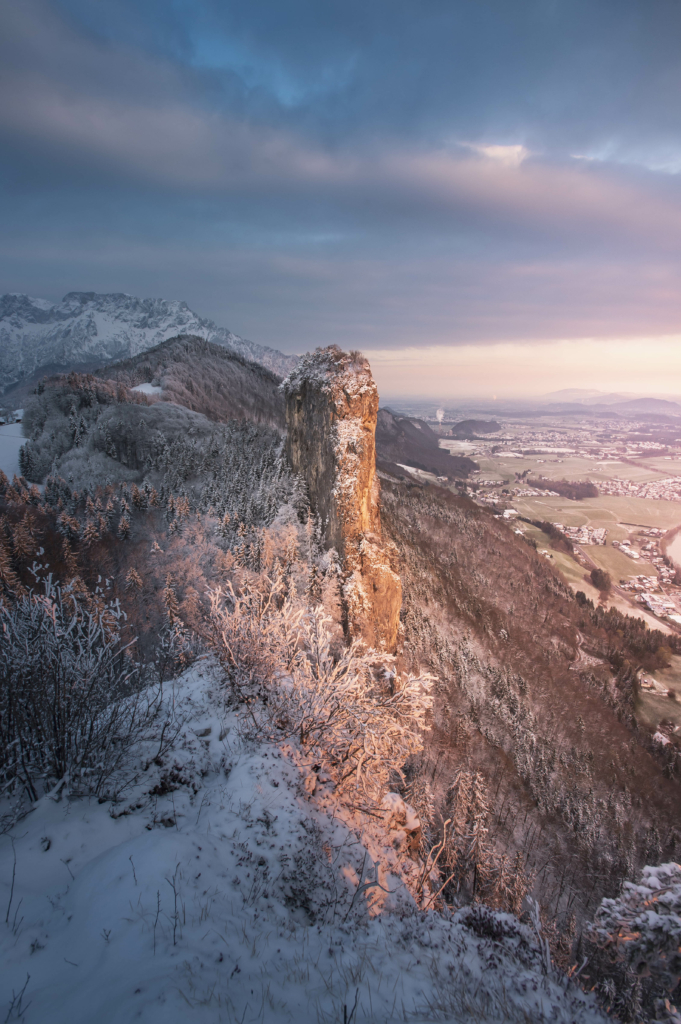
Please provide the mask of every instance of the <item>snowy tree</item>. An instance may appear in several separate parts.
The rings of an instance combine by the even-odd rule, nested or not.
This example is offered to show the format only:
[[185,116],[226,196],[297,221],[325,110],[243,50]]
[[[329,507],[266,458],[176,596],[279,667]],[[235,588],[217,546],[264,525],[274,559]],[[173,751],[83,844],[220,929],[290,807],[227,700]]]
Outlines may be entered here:
[[681,1017],[669,1000],[679,997],[679,980],[681,976],[681,864],[667,863],[655,867],[646,865],[637,883],[625,882],[618,898],[602,900],[591,929],[591,939],[595,947],[594,965],[601,977],[599,988],[621,1018],[628,1021],[648,1021],[653,1017],[681,1022]]
[[142,579],[139,573],[135,568],[131,568],[126,575],[125,582],[125,589],[130,590],[135,593],[140,591],[142,589],[143,583]]
[[81,539],[84,547],[88,547],[99,538],[99,531],[94,521],[90,519],[87,519],[84,526]]
[[0,541],[0,589],[7,594],[14,595],[20,595],[26,592],[20,580],[13,567],[9,553],[5,545]]

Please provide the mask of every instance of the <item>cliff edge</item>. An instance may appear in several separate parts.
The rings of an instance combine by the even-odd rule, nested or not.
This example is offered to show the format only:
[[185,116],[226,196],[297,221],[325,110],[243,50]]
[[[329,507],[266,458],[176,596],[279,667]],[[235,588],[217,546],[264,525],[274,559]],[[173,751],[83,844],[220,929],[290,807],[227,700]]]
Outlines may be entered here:
[[378,391],[368,362],[359,352],[345,353],[335,345],[305,356],[281,385],[286,398],[287,452],[291,466],[306,482],[312,510],[320,516],[325,547],[337,549],[342,569],[342,598],[347,630],[350,636],[361,636],[372,646],[392,651],[396,647],[401,603],[401,581],[390,567],[381,538],[378,479],[375,474],[375,435],[379,402]]

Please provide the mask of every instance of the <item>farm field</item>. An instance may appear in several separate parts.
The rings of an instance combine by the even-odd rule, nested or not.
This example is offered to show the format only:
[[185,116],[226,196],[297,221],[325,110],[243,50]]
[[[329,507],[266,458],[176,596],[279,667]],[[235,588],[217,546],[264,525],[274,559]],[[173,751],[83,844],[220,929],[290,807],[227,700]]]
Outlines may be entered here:
[[681,458],[645,458],[646,465],[651,467],[665,477],[670,476],[681,476]]
[[[595,604],[599,604],[600,594],[588,579],[588,572],[568,553],[551,549],[547,535],[537,528],[529,524],[518,522],[515,528],[521,528],[524,535],[534,540],[540,552],[547,552],[553,564],[560,572],[573,591],[581,590]],[[597,565],[609,572],[616,586],[619,579],[633,574],[658,575],[657,569],[650,563],[643,560],[634,561],[609,545],[605,547],[595,546],[586,546],[582,549]],[[625,614],[644,620],[650,628],[666,632],[673,632],[667,623],[657,618],[639,604],[629,601],[618,593],[611,593],[604,603],[609,607],[615,607]],[[623,537],[627,535],[626,527],[619,527],[618,532]],[[554,521],[568,521],[557,516]],[[569,502],[570,505],[578,505],[583,503]]]
[[637,712],[647,724],[656,727],[661,720],[666,719],[674,722],[676,726],[681,726],[681,657],[672,655],[670,668],[658,670],[653,673],[655,679],[669,689],[673,690],[677,696],[676,700],[646,691],[641,691],[637,700]]
[[518,511],[529,518],[560,522],[572,526],[586,525],[614,530],[621,524],[625,529],[608,535],[608,540],[624,538],[629,532],[625,527],[656,527],[667,531],[681,523],[681,503],[643,498],[601,495],[597,498],[574,501],[559,497],[514,497],[510,499]]
[[601,568],[608,572],[615,584],[622,578],[640,574],[658,577],[659,573],[656,567],[652,563],[642,560],[634,561],[619,550],[608,545],[604,547],[596,546],[588,546],[584,548],[586,554]]
[[515,474],[529,470],[531,476],[557,480],[566,479],[577,481],[592,480],[597,486],[599,481],[616,479],[642,483],[663,479],[670,476],[681,475],[681,460],[667,461],[660,459],[645,459],[645,464],[638,465],[616,459],[592,460],[576,456],[559,459],[546,457],[524,456],[520,458],[509,457],[502,454],[485,457],[472,454],[472,458],[479,464],[482,478],[497,478],[510,481],[511,485],[515,485]]

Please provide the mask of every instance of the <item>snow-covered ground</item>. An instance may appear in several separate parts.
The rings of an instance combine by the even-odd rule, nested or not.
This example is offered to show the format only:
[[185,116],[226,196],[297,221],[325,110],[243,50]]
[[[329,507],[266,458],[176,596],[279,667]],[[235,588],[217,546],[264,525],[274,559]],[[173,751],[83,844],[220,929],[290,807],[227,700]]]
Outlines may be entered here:
[[147,395],[160,395],[162,392],[162,386],[155,386],[150,383],[143,383],[131,388],[132,391],[140,392]]
[[0,468],[11,482],[14,475],[20,473],[19,464],[19,450],[26,440],[22,433],[21,423],[0,424]]
[[[246,739],[236,713],[225,708],[219,669],[201,660],[176,682],[174,706],[183,723],[170,752],[153,763],[160,736],[150,737],[142,754],[152,762],[119,803],[47,795],[0,840],[0,905],[8,923],[0,922],[0,1019],[37,1024],[104,1024],[206,1022],[341,1022],[345,1012],[354,1024],[405,1021],[507,1021],[602,1022],[591,999],[552,971],[543,972],[541,955],[531,933],[508,915],[463,911],[450,916],[419,910],[403,883],[405,854],[398,856],[377,823],[371,836],[362,835],[336,801],[330,781],[314,777],[295,747]],[[383,834],[382,866],[375,875],[367,844],[377,860]],[[357,890],[360,882],[377,878],[381,885]]]

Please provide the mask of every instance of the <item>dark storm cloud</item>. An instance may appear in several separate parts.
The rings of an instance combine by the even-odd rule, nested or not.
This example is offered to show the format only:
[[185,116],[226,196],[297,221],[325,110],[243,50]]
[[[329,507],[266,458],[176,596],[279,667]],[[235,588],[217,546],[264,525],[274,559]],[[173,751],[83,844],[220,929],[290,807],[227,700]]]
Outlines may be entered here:
[[267,343],[303,350],[319,340],[372,346],[522,337],[555,337],[653,329],[670,333],[681,315],[677,284],[681,262],[681,60],[678,54],[681,6],[671,3],[444,0],[322,3],[311,0],[208,2],[6,0],[0,15],[0,166],[5,198],[0,264],[5,289],[39,291],[54,299],[70,288],[116,289],[185,298],[202,312]]

